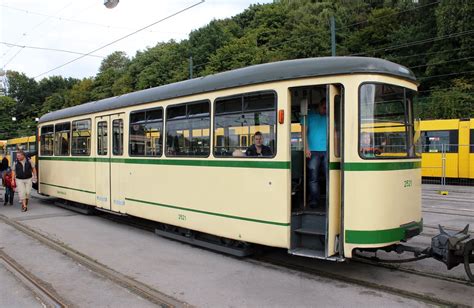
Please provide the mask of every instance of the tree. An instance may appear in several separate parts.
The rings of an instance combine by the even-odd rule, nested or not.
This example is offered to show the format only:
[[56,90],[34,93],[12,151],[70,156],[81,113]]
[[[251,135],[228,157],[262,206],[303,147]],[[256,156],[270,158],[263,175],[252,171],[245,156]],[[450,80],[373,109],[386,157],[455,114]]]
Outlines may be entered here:
[[11,120],[15,113],[16,101],[12,98],[7,96],[0,96],[0,140],[10,139],[17,136],[16,131],[17,123]]

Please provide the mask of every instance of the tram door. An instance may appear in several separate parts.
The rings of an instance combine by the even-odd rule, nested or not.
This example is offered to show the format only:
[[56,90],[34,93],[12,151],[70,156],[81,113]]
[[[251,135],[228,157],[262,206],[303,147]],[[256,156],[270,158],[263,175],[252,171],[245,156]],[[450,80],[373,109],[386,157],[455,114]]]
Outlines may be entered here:
[[122,208],[125,204],[123,193],[123,187],[120,174],[121,164],[118,159],[122,158],[124,151],[123,133],[124,123],[124,114],[114,114],[95,118],[95,126],[97,134],[96,155],[96,161],[95,165],[96,173],[96,206],[101,208],[118,212],[122,212]]
[[342,87],[337,85],[328,85],[327,89],[329,106],[328,111],[329,120],[328,123],[328,144],[329,148],[328,159],[328,172],[329,176],[327,190],[328,195],[327,202],[327,233],[326,254],[327,258],[336,255],[340,252],[341,214],[341,147],[342,141],[341,137],[342,113],[343,100],[342,95]]
[[95,164],[96,188],[96,206],[104,209],[111,210],[111,184],[110,179],[111,175],[110,160],[111,156],[110,145],[110,116],[95,117],[96,143],[96,160]]

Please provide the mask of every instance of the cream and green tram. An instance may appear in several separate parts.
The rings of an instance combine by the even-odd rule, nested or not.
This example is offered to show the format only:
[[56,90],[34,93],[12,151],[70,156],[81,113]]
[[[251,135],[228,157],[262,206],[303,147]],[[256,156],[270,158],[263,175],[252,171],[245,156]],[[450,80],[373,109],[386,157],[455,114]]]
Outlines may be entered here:
[[[357,57],[329,57],[285,61],[253,66],[153,88],[88,103],[46,114],[39,120],[39,191],[43,194],[94,207],[99,210],[137,217],[157,222],[157,232],[214,244],[219,243],[236,250],[248,243],[285,248],[292,254],[335,260],[351,258],[355,248],[383,249],[420,233],[422,226],[420,157],[417,152],[412,100],[417,88],[415,77],[407,68],[381,59]],[[327,106],[326,127],[307,127],[314,130],[325,129],[327,136],[326,171],[318,175],[321,195],[316,209],[308,205],[308,175],[304,150],[306,142],[301,125],[322,100]],[[264,144],[271,149],[271,156],[246,156],[246,148],[252,144],[255,132],[262,133]],[[398,135],[396,144],[387,144],[383,133]],[[379,150],[374,153],[363,149],[368,145]]]

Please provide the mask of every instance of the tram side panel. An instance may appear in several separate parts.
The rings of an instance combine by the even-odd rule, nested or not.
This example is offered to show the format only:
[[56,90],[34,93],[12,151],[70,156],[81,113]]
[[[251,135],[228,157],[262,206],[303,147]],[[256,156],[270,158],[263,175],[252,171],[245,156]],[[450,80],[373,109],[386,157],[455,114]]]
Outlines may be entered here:
[[288,169],[246,168],[190,166],[125,164],[121,175],[129,178],[125,196],[125,211],[131,215],[237,240],[279,247],[288,247],[288,232],[289,227],[286,188]]
[[94,178],[95,172],[95,166],[93,160],[83,161],[77,161],[73,158],[67,157],[60,158],[56,157],[40,157],[40,170],[39,174],[40,192],[47,195],[80,203],[90,205],[95,205],[95,182]]

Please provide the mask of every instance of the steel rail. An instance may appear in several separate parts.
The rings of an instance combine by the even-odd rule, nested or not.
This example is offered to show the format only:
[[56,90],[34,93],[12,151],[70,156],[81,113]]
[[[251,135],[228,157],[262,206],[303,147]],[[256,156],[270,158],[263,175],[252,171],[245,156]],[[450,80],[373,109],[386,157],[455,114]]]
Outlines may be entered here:
[[58,295],[56,291],[50,287],[40,279],[28,271],[2,250],[0,248],[0,260],[4,265],[6,269],[16,277],[31,291],[36,295],[44,306],[49,307],[57,307],[59,308],[72,306],[68,302],[59,295]]
[[44,244],[49,247],[63,254],[68,256],[75,261],[85,266],[94,272],[99,274],[113,282],[125,288],[139,296],[161,307],[189,307],[192,306],[183,301],[178,300],[134,279],[116,271],[94,260],[90,257],[79,252],[71,248],[60,242],[50,238],[31,228],[21,223],[8,218],[3,215],[0,215],[0,220]]
[[331,279],[346,283],[348,283],[372,289],[415,300],[419,300],[429,304],[440,305],[450,307],[458,307],[466,308],[471,306],[462,304],[439,298],[430,295],[409,291],[394,287],[380,284],[335,273],[317,269],[305,267],[305,266],[294,264],[277,260],[263,256],[256,258],[248,262],[269,264],[271,265],[284,268],[307,274]]

